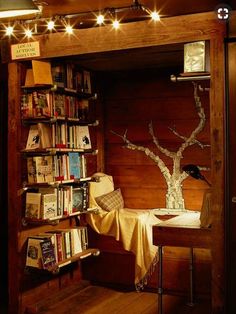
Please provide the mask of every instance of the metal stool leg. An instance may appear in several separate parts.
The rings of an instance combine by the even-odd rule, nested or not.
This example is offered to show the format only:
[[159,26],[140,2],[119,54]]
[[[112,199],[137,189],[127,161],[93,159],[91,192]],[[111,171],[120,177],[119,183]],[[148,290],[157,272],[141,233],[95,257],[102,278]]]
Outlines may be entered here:
[[193,274],[194,270],[194,256],[193,247],[191,247],[190,250],[190,254],[189,267],[190,283],[190,301],[188,303],[189,306],[194,306],[194,297],[193,293],[194,295],[193,288],[194,278]]
[[163,293],[162,280],[162,246],[158,246],[159,258],[159,265],[158,282],[158,314],[162,314],[162,297]]

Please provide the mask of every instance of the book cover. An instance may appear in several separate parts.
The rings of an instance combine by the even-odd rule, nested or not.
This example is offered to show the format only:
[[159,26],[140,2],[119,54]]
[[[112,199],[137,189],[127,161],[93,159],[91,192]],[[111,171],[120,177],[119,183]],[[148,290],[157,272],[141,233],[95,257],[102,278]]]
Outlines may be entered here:
[[34,91],[32,92],[33,100],[33,113],[35,117],[50,117],[51,113],[50,110],[50,106],[48,101],[49,97],[48,97],[46,92],[44,91]]
[[68,153],[69,159],[69,168],[70,178],[73,179],[79,179],[80,177],[80,157],[79,153],[74,152],[70,152]]
[[77,134],[76,134],[78,141],[78,148],[86,149],[90,149],[92,148],[91,143],[89,128],[88,126],[78,126],[77,130]]
[[36,177],[36,183],[52,182],[53,180],[53,161],[52,156],[34,156],[33,159],[34,163],[35,161]]
[[81,187],[77,187],[79,188],[73,188],[72,193],[72,212],[76,212],[83,211],[84,207],[84,189]]
[[56,265],[56,259],[55,254],[54,247],[50,238],[49,238],[42,241],[40,243],[42,259],[42,263],[43,269],[49,269]]
[[42,261],[41,256],[42,258],[40,243],[43,240],[41,239],[28,238],[27,250],[26,261],[26,266],[40,268],[42,268]]
[[26,118],[33,117],[33,100],[32,93],[25,93],[21,95],[21,112],[22,118]]
[[61,64],[54,64],[56,65],[52,65],[51,69],[52,73],[52,76],[53,84],[59,87],[65,88],[65,69],[63,65]]
[[33,70],[32,68],[28,68],[26,71],[25,81],[25,85],[26,87],[30,87],[35,85],[34,81],[34,77]]
[[51,63],[46,61],[32,60],[32,65],[34,84],[37,85],[51,85],[53,84],[51,67]]
[[72,256],[73,256],[81,252],[82,252],[81,237],[79,229],[75,227],[76,228],[71,228],[71,236],[72,252]]
[[[43,148],[48,148],[52,147],[52,133],[50,125],[49,125],[45,123],[38,123],[37,126],[38,132],[40,139],[40,147]],[[36,127],[35,125],[34,127]]]
[[35,162],[33,158],[34,157],[28,157],[27,160],[27,171],[28,179],[28,183],[35,183],[36,181],[36,169]]
[[40,243],[44,241],[49,239],[49,236],[45,235],[35,235],[28,238],[27,243],[26,265],[27,266],[34,267],[42,269],[43,268],[42,261],[42,252]]
[[41,213],[41,218],[44,219],[51,219],[57,217],[57,195],[54,193],[50,194],[42,194],[42,198]]
[[65,115],[65,95],[56,93],[54,93],[53,96],[53,104],[54,112],[54,116],[59,117],[64,117]]
[[29,130],[28,137],[26,145],[26,149],[28,150],[32,150],[40,148],[40,136],[39,132],[38,127],[37,125],[31,125]]
[[28,218],[34,218],[38,219],[40,218],[41,206],[41,193],[35,193],[27,192],[26,195],[26,202],[25,217]]
[[85,90],[82,90],[86,93],[92,94],[91,93],[91,79],[90,72],[85,70],[83,72],[83,89]]

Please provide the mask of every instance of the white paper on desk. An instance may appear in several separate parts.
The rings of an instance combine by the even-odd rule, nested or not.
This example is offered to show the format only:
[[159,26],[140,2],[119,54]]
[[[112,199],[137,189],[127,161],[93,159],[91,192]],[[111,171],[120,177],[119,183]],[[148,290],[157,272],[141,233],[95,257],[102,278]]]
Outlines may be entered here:
[[200,227],[200,212],[188,212],[170,219],[166,220],[162,223],[158,224],[160,225],[171,226],[179,226],[183,227],[188,226]]
[[176,209],[160,208],[154,208],[156,209],[152,209],[153,214],[159,216],[165,215],[169,216],[167,215],[173,216],[182,215],[186,213],[195,213],[196,211],[185,209]]

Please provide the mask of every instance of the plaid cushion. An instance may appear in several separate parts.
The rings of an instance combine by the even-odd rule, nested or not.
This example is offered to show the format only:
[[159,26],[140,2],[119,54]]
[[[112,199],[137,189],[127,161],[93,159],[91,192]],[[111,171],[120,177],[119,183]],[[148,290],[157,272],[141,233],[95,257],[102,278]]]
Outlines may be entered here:
[[123,196],[122,196],[120,188],[111,192],[98,197],[95,199],[98,205],[103,209],[107,211],[118,210],[124,208],[124,203]]

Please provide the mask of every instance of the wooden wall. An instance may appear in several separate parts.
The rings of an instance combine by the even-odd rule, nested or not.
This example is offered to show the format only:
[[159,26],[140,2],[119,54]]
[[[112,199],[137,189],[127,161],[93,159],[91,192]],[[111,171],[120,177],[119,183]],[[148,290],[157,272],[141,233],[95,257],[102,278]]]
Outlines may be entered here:
[[8,290],[7,292],[8,284],[8,280],[6,271],[8,264],[7,251],[8,253],[7,234],[7,177],[7,120],[7,82],[6,78],[7,76],[7,66],[0,63],[0,153],[0,191],[0,208],[1,206],[0,215],[0,244],[3,254],[2,253],[0,272],[0,286],[2,293],[0,305],[0,313],[6,311],[7,304],[8,300]]
[[[159,169],[154,162],[147,157],[144,153],[130,150],[124,147],[123,140],[112,132],[123,135],[127,129],[127,137],[134,143],[153,148],[152,139],[148,131],[148,123],[152,121],[160,144],[170,150],[176,150],[182,141],[167,128],[175,126],[177,131],[183,135],[188,136],[198,124],[199,120],[194,108],[193,87],[192,82],[184,82],[174,83],[170,81],[170,74],[181,72],[181,68],[175,69],[162,68],[160,69],[152,69],[117,72],[107,72],[103,74],[99,73],[98,81],[102,82],[101,95],[103,106],[103,119],[105,143],[104,155],[105,159],[105,172],[113,176],[116,187],[120,187],[125,201],[125,206],[131,208],[150,208],[165,207],[166,184]],[[83,262],[83,275],[87,279],[104,284],[118,285],[122,284],[132,288],[133,282],[132,272],[134,260],[131,255],[121,249],[123,244],[111,240],[110,237],[100,236],[91,231],[90,242],[101,250],[100,256],[87,261]],[[183,294],[189,294],[189,249],[166,247],[164,251],[164,288],[172,293]],[[211,255],[209,250],[194,250],[196,263],[195,280],[195,292],[202,295],[210,295],[211,285]],[[204,191],[209,186],[204,182],[188,178],[183,186],[186,208],[200,210]],[[198,145],[186,149],[182,165],[190,163],[211,168],[210,147],[201,149]],[[210,144],[209,105],[209,92],[199,92],[206,116],[206,125],[204,129],[199,135],[198,139],[205,144]],[[148,284],[148,288],[157,289],[157,270],[151,278]],[[172,159],[162,155],[170,170],[172,166]],[[210,82],[200,82],[202,87],[208,86]],[[203,174],[210,180],[210,171]],[[122,262],[127,265],[121,273]],[[109,273],[107,269],[114,269]]]
[[[160,69],[123,72],[108,74],[101,79],[104,83],[103,94],[104,99],[105,155],[105,162],[106,172],[113,176],[116,186],[121,188],[125,201],[125,206],[132,208],[152,208],[165,207],[166,183],[157,165],[142,152],[134,151],[124,148],[123,139],[111,132],[111,130],[123,136],[127,129],[127,136],[133,143],[151,148],[158,154],[148,130],[148,124],[152,121],[157,138],[162,146],[175,152],[183,141],[170,131],[168,127],[175,127],[177,132],[188,137],[198,124],[199,119],[194,107],[193,88],[192,82],[181,82],[175,83],[170,81],[170,75],[181,69],[171,69]],[[204,182],[188,178],[184,182],[183,187],[186,209],[200,209],[204,190],[209,186]],[[210,168],[210,146],[202,149],[196,144],[186,149],[182,162],[182,166],[190,163]],[[204,144],[210,144],[209,105],[209,91],[199,92],[207,119],[205,127],[197,139]],[[161,154],[159,155],[172,171],[172,159]],[[203,172],[210,181],[210,172]],[[208,82],[201,82],[201,86],[207,86]]]

